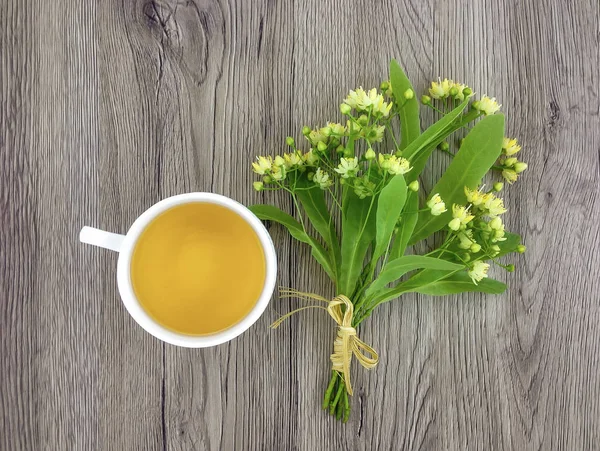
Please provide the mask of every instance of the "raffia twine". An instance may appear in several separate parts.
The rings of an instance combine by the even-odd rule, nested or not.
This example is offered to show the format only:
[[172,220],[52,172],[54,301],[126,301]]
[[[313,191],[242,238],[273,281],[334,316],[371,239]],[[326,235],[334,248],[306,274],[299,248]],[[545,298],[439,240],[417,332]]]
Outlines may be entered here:
[[297,298],[304,301],[326,303],[327,307],[319,305],[309,305],[294,310],[282,316],[270,325],[274,329],[278,328],[282,322],[298,312],[308,309],[315,308],[326,310],[336,323],[338,327],[333,352],[330,357],[332,364],[332,369],[342,374],[348,394],[353,395],[350,374],[350,368],[353,355],[364,368],[370,369],[376,366],[378,362],[378,354],[374,349],[358,338],[356,330],[352,325],[352,320],[354,312],[354,307],[351,301],[344,295],[339,295],[330,300],[316,294],[303,292],[286,288],[280,288],[280,298]]

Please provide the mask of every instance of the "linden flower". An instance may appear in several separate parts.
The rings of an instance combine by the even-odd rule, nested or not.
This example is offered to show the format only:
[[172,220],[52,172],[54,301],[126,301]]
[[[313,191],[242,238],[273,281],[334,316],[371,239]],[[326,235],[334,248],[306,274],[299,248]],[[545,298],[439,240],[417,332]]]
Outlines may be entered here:
[[458,231],[462,226],[466,226],[473,218],[474,220],[474,215],[469,214],[468,209],[464,206],[453,204],[452,210],[453,218],[448,225],[451,230]]
[[306,165],[310,166],[314,166],[315,164],[318,160],[318,156],[311,150],[310,151],[304,154],[303,159]]
[[368,139],[371,142],[381,142],[383,139],[385,131],[385,126],[375,126],[369,134]]
[[330,179],[329,174],[325,172],[320,168],[318,168],[315,173],[313,177],[313,181],[317,184],[318,184],[321,189],[326,189],[330,186],[332,185],[332,181]]
[[394,175],[402,175],[408,172],[412,169],[408,160],[404,158],[399,158],[393,155],[387,162],[387,170],[389,174]]
[[505,137],[503,139],[502,149],[502,153],[507,156],[512,156],[516,154],[521,150],[521,146],[519,145],[517,139],[512,139]]
[[491,98],[485,95],[478,101],[473,103],[473,107],[486,115],[490,115],[494,114],[500,110],[501,105],[497,102],[495,98]]
[[[452,86],[457,90],[457,94],[453,95],[456,100],[463,101],[465,98],[464,90],[468,88],[469,87],[465,84],[457,83],[457,82]],[[467,96],[470,97],[473,95],[472,93]]]
[[285,159],[282,157],[278,155],[275,158],[274,162],[274,166],[279,167],[285,167],[286,165]]
[[281,164],[283,165],[275,165],[272,167],[271,176],[273,180],[278,181],[284,180],[286,176],[286,170],[285,165]]
[[483,204],[483,206],[487,211],[488,215],[493,218],[500,215],[505,213],[508,210],[504,207],[503,200],[504,199],[498,198],[491,194],[487,194],[487,198]]
[[466,196],[467,201],[475,206],[478,206],[482,204],[485,200],[485,194],[482,193],[480,189],[475,190],[471,190],[467,187],[465,185],[464,190],[464,192]]
[[488,276],[487,274],[489,269],[490,265],[484,262],[480,261],[475,261],[472,266],[468,273],[469,276],[472,280],[474,284],[476,284]]
[[434,216],[438,216],[447,211],[445,204],[438,193],[435,193],[427,203],[427,207],[431,210],[431,214]]
[[340,159],[340,163],[338,167],[333,170],[342,176],[342,178],[347,179],[356,176],[359,168],[358,163],[358,157],[350,158],[342,158]]
[[388,116],[392,106],[391,102],[389,104],[384,101],[384,97],[380,94],[379,95],[377,91],[374,87],[363,98],[361,103],[359,103],[359,109],[365,110],[369,110],[371,107],[371,111],[376,115]]
[[364,98],[366,97],[366,92],[360,87],[355,90],[351,90],[348,95],[344,101],[344,103],[354,109],[358,109],[363,103]]
[[257,156],[257,162],[252,163],[253,171],[259,175],[263,175],[272,169],[273,161],[271,157]]
[[322,129],[320,130],[313,130],[308,134],[307,138],[309,141],[313,146],[317,146],[320,142],[326,143],[328,138],[323,132]]
[[287,154],[289,153],[284,154],[284,161],[286,168],[290,169],[290,168],[302,166],[304,163],[303,159],[300,153],[296,152]]
[[443,99],[448,97],[450,93],[450,89],[454,86],[454,82],[452,80],[444,79],[442,82],[439,77],[437,82],[431,82],[431,87],[429,90],[430,96],[434,99]]
[[335,135],[340,136],[344,135],[346,130],[344,126],[342,124],[338,123],[333,123],[327,122],[327,126],[330,130],[332,135]]
[[515,183],[513,182],[517,181],[518,176],[516,172],[514,170],[510,169],[506,169],[502,171],[502,175],[505,180],[510,184]]

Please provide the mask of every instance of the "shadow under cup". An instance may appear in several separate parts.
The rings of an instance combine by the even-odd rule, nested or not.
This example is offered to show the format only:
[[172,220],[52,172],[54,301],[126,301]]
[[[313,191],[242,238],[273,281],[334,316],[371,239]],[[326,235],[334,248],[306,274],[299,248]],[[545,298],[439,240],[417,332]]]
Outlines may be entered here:
[[210,335],[229,329],[248,315],[256,305],[266,284],[267,268],[265,253],[260,238],[252,226],[236,212],[226,206],[211,202],[193,201],[176,205],[160,213],[149,222],[134,244],[130,264],[130,275],[133,291],[139,303],[151,318],[162,326],[176,333],[194,336]]

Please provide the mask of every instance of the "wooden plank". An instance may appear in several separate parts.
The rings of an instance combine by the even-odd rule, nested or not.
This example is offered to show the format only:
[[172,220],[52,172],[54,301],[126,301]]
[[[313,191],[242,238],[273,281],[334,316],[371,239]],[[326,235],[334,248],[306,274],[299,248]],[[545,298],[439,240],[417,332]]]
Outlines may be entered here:
[[[172,1],[39,4],[10,0],[0,5],[0,365],[0,449],[591,449],[598,443],[600,420],[600,320],[599,243],[600,110],[597,87],[600,83],[600,5],[593,0],[564,5],[560,2],[392,2],[230,2]],[[437,76],[456,78],[500,100],[507,117],[507,133],[520,139],[529,170],[506,194],[508,228],[522,234],[528,249],[515,274],[494,273],[511,286],[507,294],[493,298],[472,294],[443,299],[412,295],[380,307],[358,332],[381,353],[381,364],[372,373],[354,367],[353,413],[349,424],[341,425],[320,410],[334,334],[331,320],[319,310],[294,316],[277,331],[268,330],[269,322],[298,304],[278,299],[250,331],[228,344],[205,350],[180,349],[156,341],[132,321],[120,302],[115,283],[116,254],[80,245],[76,236],[83,223],[123,233],[139,214],[161,198],[188,191],[214,191],[244,202],[275,201],[292,213],[289,198],[253,192],[249,161],[257,154],[284,152],[284,138],[291,133],[301,143],[300,127],[340,119],[337,106],[349,88],[378,86],[392,57],[398,58],[419,92]],[[279,255],[279,284],[332,296],[332,288],[303,245],[293,242],[279,226],[269,226]],[[420,182],[427,190],[448,161],[437,153]],[[427,110],[424,125],[436,116]]]

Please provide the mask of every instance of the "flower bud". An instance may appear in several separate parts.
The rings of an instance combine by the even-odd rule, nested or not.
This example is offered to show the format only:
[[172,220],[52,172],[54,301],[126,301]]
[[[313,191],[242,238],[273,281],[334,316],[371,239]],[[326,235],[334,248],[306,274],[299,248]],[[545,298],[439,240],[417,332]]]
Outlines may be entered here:
[[459,218],[455,218],[451,220],[448,225],[449,228],[454,231],[458,231],[460,229],[461,223]]
[[479,110],[480,104],[480,102],[478,101],[474,101],[472,104],[472,108],[478,110]]
[[309,172],[307,176],[308,180],[311,181],[313,180],[314,176],[314,172]]
[[519,245],[518,245],[516,249],[518,253],[522,254],[525,253],[526,249],[526,246],[521,244]]
[[327,126],[320,129],[321,133],[324,135],[329,137],[332,133],[332,131],[331,127]]
[[360,116],[357,121],[361,126],[366,126],[368,123],[368,117],[364,114]]
[[340,145],[336,147],[336,153],[341,154],[344,152],[345,148],[343,145]]
[[354,154],[351,149],[346,148],[343,153],[343,155],[345,158],[349,158],[354,157]]
[[492,229],[497,230],[501,228],[502,226],[502,220],[498,217],[494,217],[489,223],[489,225]]
[[502,190],[504,185],[502,182],[498,182],[493,185],[493,187],[494,191],[498,192]]
[[513,272],[515,271],[515,267],[514,264],[509,264],[505,266],[505,269],[509,272]]
[[464,95],[464,96],[468,97],[469,96],[473,93],[472,89],[468,87],[467,87],[462,91]]
[[473,243],[470,248],[471,252],[476,253],[480,252],[481,248],[481,245],[477,244],[478,243]]
[[411,191],[416,192],[419,190],[419,182],[416,180],[412,182],[408,185],[408,187]]
[[518,161],[517,158],[512,157],[510,158],[506,158],[508,159],[504,160],[504,166],[507,167],[511,167],[515,165]]
[[449,91],[450,96],[455,97],[458,93],[458,89],[456,87],[452,87]]
[[272,180],[273,179],[269,176],[264,176],[263,178],[263,182],[266,183],[270,183]]
[[365,153],[365,159],[370,161],[376,158],[376,155],[373,149],[371,148],[369,148]]
[[339,180],[339,182],[342,186],[343,185],[346,183],[346,180],[342,178]]
[[444,141],[443,142],[439,144],[439,146],[440,150],[445,151],[449,150],[449,146],[448,142]]
[[302,134],[305,136],[308,136],[311,132],[312,131],[309,126],[304,126],[302,130]]
[[429,96],[425,95],[424,94],[421,98],[421,102],[423,105],[427,105],[431,104],[431,98]]
[[389,83],[390,82],[385,81],[380,84],[380,90],[384,92],[388,90],[390,86]]
[[518,174],[526,170],[528,166],[525,162],[517,162],[514,166],[514,171]]
[[398,150],[393,154],[397,157],[402,157],[403,153],[402,150]]
[[348,105],[344,103],[343,102],[340,106],[340,110],[343,115],[346,115],[350,114],[352,108]]
[[467,252],[465,252],[460,255],[463,261],[465,262],[469,262],[471,258],[471,255]]
[[317,149],[322,152],[326,151],[327,149],[327,144],[326,144],[322,141],[317,144]]
[[293,147],[295,143],[295,141],[293,137],[289,136],[286,139],[286,144],[291,147]]
[[257,181],[256,180],[253,184],[254,189],[257,191],[262,191],[264,189],[264,185],[263,182]]
[[405,99],[410,100],[414,98],[414,92],[413,90],[409,88],[403,94]]

